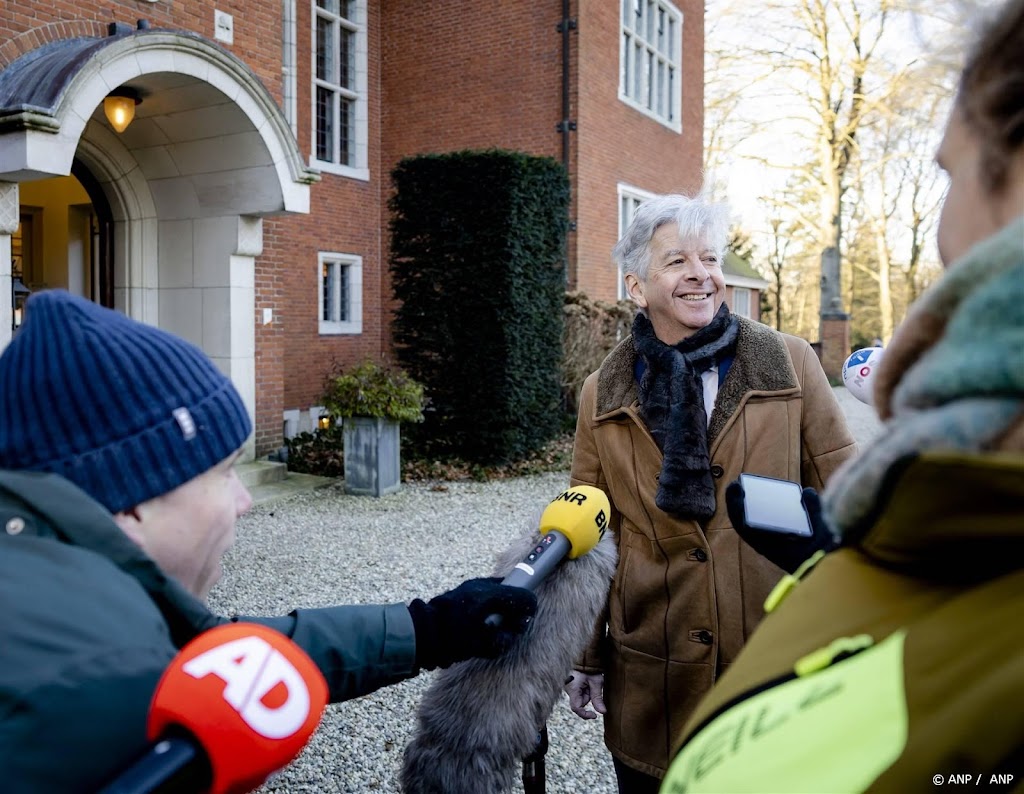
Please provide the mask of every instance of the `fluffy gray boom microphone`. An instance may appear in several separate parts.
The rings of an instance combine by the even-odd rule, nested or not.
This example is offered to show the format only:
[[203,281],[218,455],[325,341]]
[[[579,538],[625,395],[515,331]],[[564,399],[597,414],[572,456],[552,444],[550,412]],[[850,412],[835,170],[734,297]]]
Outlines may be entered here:
[[[530,627],[502,657],[495,659],[472,659],[438,672],[419,705],[415,735],[405,750],[401,784],[405,794],[497,794],[511,791],[518,783],[522,760],[536,748],[538,731],[545,724],[562,691],[564,681],[588,643],[604,607],[617,560],[617,546],[611,533],[604,533],[592,550],[561,562],[535,589],[539,607]],[[493,575],[506,577],[546,533],[543,528],[526,536],[500,556]]]

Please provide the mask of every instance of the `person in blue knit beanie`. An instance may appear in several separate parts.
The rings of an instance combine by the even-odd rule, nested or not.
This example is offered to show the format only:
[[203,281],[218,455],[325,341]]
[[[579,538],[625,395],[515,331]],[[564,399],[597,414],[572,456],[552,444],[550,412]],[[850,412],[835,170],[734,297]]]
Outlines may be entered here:
[[[92,792],[127,768],[147,748],[146,723],[150,702],[160,676],[182,646],[206,630],[229,621],[209,611],[202,601],[221,575],[221,558],[233,541],[236,520],[250,508],[252,499],[233,468],[253,425],[238,391],[201,350],[183,339],[61,290],[36,292],[27,303],[24,323],[0,358],[0,552],[0,650],[0,760],[4,792]],[[325,674],[332,703],[352,698],[432,669],[469,658],[498,656],[526,628],[538,605],[531,591],[501,585],[498,579],[472,579],[426,602],[299,609],[281,617],[243,619],[275,628],[298,643]],[[484,623],[493,612],[503,617],[499,628]]]
[[235,520],[251,507],[251,496],[235,475],[233,465],[252,428],[248,413],[235,387],[199,349],[180,338],[63,291],[45,291],[29,299],[25,324],[0,360],[0,382],[5,384],[0,404],[0,468],[55,473],[72,482],[112,514],[115,524],[192,593],[204,598],[219,577],[220,558],[232,541]]

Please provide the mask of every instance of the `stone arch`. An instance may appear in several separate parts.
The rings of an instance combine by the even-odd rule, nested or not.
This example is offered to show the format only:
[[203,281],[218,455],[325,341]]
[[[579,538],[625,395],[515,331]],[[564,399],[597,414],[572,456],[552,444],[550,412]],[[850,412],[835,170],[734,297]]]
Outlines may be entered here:
[[[142,118],[188,110],[189,87],[168,77],[192,81],[192,97],[200,96],[199,85],[208,89],[202,99],[209,107],[217,104],[211,89],[244,115],[261,146],[247,147],[248,160],[239,160],[232,179],[242,178],[246,206],[239,208],[249,214],[308,211],[308,186],[319,177],[305,166],[292,132],[280,109],[256,75],[236,56],[195,33],[142,30],[102,38],[82,37],[51,42],[21,56],[0,73],[0,141],[10,144],[0,148],[0,178],[9,181],[68,174],[80,140],[90,124],[106,126],[102,116],[102,100],[112,89],[128,84],[146,97],[137,114]],[[159,103],[157,109],[146,108],[146,101]],[[167,145],[185,143],[168,139]]]

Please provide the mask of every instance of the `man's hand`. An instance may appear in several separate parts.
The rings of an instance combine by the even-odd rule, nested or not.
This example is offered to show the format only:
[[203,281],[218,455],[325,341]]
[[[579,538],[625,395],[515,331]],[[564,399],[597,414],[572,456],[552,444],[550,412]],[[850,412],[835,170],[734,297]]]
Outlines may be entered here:
[[[445,668],[457,662],[475,657],[494,658],[504,653],[527,628],[537,609],[537,598],[530,590],[501,584],[501,578],[473,578],[427,602],[417,599],[407,605],[415,627],[416,665],[423,669]],[[500,625],[492,626],[485,622],[492,613],[501,616]]]
[[800,565],[818,550],[831,551],[839,545],[824,519],[819,495],[813,488],[803,488],[801,500],[806,510],[813,533],[810,537],[752,528],[745,523],[744,490],[738,480],[729,484],[725,493],[727,511],[733,526],[742,539],[762,555],[788,573],[794,573]]
[[[603,686],[604,678],[603,674],[588,674],[574,670],[564,686],[564,690],[569,696],[569,705],[573,712],[583,719],[595,719],[598,714],[605,714],[607,710],[603,698]],[[586,708],[592,704],[597,713]]]

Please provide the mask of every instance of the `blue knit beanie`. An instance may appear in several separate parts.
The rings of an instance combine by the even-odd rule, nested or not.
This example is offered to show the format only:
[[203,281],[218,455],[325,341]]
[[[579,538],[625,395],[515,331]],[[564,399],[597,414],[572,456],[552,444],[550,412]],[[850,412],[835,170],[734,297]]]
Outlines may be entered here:
[[237,451],[252,431],[249,415],[235,387],[197,347],[170,333],[142,323],[61,290],[38,292],[27,301],[24,323],[0,358],[0,468],[54,472],[76,484],[114,514],[166,493],[205,472]]

